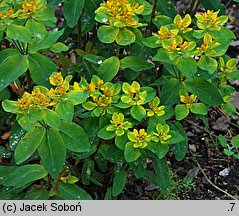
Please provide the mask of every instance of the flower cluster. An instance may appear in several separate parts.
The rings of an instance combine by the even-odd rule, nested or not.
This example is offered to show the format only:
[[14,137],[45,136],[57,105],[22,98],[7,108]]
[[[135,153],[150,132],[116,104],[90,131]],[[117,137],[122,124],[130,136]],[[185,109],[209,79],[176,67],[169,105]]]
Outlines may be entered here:
[[197,97],[195,94],[191,94],[190,96],[188,95],[180,95],[180,101],[185,104],[186,104],[187,107],[190,108],[192,104],[196,101]]
[[228,18],[227,16],[218,16],[219,11],[215,12],[214,12],[211,10],[207,10],[206,12],[198,14],[195,15],[197,19],[197,25],[199,28],[199,29],[207,31],[208,30],[219,30],[221,29],[221,25],[227,22]]
[[0,15],[0,19],[3,20],[18,18],[19,19],[25,19],[30,17],[34,14],[38,12],[37,11],[46,7],[45,2],[42,0],[30,0],[20,1],[18,4],[20,5],[16,5],[12,3],[8,3],[10,2],[6,0],[0,4],[0,10],[1,8]]
[[141,91],[140,88],[140,84],[138,82],[134,81],[133,82],[130,86],[130,84],[125,82],[122,86],[122,89],[125,94],[124,93],[121,97],[122,102],[132,105],[140,105],[145,104],[145,100],[147,96],[147,91]]
[[96,11],[96,13],[105,13],[105,17],[103,21],[105,21],[105,23],[108,23],[113,26],[120,27],[138,27],[142,25],[142,24],[138,22],[138,20],[137,15],[142,13],[144,9],[144,6],[134,2],[135,1],[123,0],[108,0],[107,2],[103,3],[102,2],[100,6]]
[[25,91],[21,99],[18,99],[18,105],[19,109],[25,112],[27,112],[30,108],[34,108],[45,109],[53,107],[57,104],[57,102],[60,98],[62,96],[66,95],[69,91],[70,86],[69,83],[72,77],[73,76],[67,76],[64,80],[61,74],[61,72],[57,73],[55,71],[49,79],[51,84],[56,87],[55,88],[51,88],[50,90],[46,88],[41,86],[39,87],[35,87],[31,94]]
[[111,125],[107,126],[106,130],[109,131],[115,131],[116,135],[118,136],[122,136],[125,132],[126,131],[130,128],[132,128],[132,123],[131,123],[128,121],[124,121],[124,115],[121,113],[117,114],[119,113],[114,113],[112,116]]
[[85,109],[90,111],[91,109],[96,117],[97,116],[103,115],[107,112],[111,111],[107,108],[110,108],[112,104],[114,104],[118,102],[119,97],[118,95],[121,89],[121,86],[117,84],[113,84],[109,82],[104,83],[99,77],[95,76],[93,76],[90,83],[88,84],[84,79],[81,83],[80,86],[76,84],[74,85],[76,90],[82,91],[87,90],[89,93],[89,98],[86,102],[82,104]]

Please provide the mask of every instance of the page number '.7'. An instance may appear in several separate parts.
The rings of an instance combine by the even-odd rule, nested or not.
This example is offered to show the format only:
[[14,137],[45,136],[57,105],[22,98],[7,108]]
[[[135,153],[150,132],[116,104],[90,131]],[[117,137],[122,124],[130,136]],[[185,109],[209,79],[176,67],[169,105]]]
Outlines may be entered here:
[[235,204],[236,203],[230,203],[230,209],[227,210],[230,211],[232,212],[234,208]]

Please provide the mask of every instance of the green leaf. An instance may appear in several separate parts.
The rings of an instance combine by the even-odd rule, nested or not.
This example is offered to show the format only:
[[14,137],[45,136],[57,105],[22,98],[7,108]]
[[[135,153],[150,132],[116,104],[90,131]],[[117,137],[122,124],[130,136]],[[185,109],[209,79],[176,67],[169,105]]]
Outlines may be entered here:
[[236,148],[239,148],[239,135],[238,135],[234,137],[233,137],[231,141],[232,145]]
[[130,110],[131,116],[135,119],[139,121],[141,121],[146,115],[146,111],[144,107],[139,105],[134,105]]
[[64,3],[64,17],[66,20],[69,27],[71,28],[75,27],[82,13],[84,7],[85,1],[86,0],[77,1],[79,0],[65,0]]
[[65,200],[92,200],[91,196],[84,190],[78,186],[74,184],[66,184],[61,182],[59,186],[59,191],[62,196]]
[[180,121],[181,120],[187,117],[189,113],[189,108],[186,108],[188,107],[184,104],[178,104],[177,106],[176,104],[175,111],[176,115],[176,119]]
[[144,5],[144,11],[140,14],[143,15],[148,15],[152,13],[152,5],[145,0],[134,0],[138,3],[140,4],[138,5]]
[[103,25],[104,26],[100,26],[97,32],[98,37],[101,42],[104,43],[109,44],[113,43],[116,39],[119,32],[119,29],[117,28],[116,27]]
[[124,134],[125,135],[120,136],[116,136],[115,140],[115,144],[119,149],[124,150],[125,148],[125,144],[129,141],[127,135],[126,131]]
[[112,195],[115,196],[120,195],[118,194],[122,193],[123,190],[125,186],[127,178],[128,173],[124,171],[118,171],[120,172],[116,172],[114,178],[113,182]]
[[207,106],[206,108],[205,104],[201,103],[195,103],[191,105],[190,110],[191,112],[197,114],[202,115],[206,115],[208,113]]
[[169,57],[169,53],[163,48],[159,48],[161,49],[158,49],[157,54],[154,56],[153,56],[152,60],[155,61],[160,61],[164,63],[167,63],[172,64],[172,62]]
[[47,7],[42,7],[40,11],[39,9],[36,14],[35,12],[32,16],[32,18],[38,22],[40,22],[44,24],[45,26],[54,27],[56,26],[56,22],[57,20],[55,16],[55,12],[54,7],[50,6],[45,6]]
[[47,32],[45,25],[42,23],[40,23],[36,21],[33,19],[28,19],[28,21],[27,21],[25,26],[31,33],[32,37],[37,38],[39,40],[43,39],[46,36]]
[[53,128],[58,129],[59,129],[60,125],[60,120],[59,116],[55,111],[47,109],[43,110],[42,111],[42,118],[44,122],[44,123]]
[[234,105],[230,104],[222,104],[221,107],[224,112],[228,115],[231,116],[236,115],[237,111]]
[[15,120],[11,128],[11,133],[9,137],[9,146],[12,151],[15,151],[15,149],[20,140],[25,136],[26,132],[26,131],[22,129],[22,127],[18,124],[17,120]]
[[97,134],[99,138],[100,136],[101,139],[108,140],[112,139],[116,136],[115,131],[108,131],[105,129],[109,126],[108,125],[106,126],[100,130],[99,131]]
[[146,91],[147,93],[147,95],[145,99],[144,103],[147,103],[154,99],[156,95],[156,93],[154,89],[155,88],[149,87],[141,87],[140,90],[140,92]]
[[202,56],[198,62],[198,67],[209,72],[211,74],[213,74],[216,70],[218,65],[217,61],[213,58],[208,56]]
[[170,105],[168,106],[175,104],[179,102],[179,95],[180,83],[178,79],[171,78],[171,79],[165,82],[165,84],[164,84],[160,95],[161,97],[160,99],[162,104],[165,105]]
[[3,185],[7,187],[11,186],[14,187],[19,188],[24,186],[39,179],[41,179],[47,176],[48,173],[46,171],[43,166],[36,164],[28,164],[30,165],[25,165],[17,168],[6,177],[3,182]]
[[38,189],[31,191],[27,193],[24,199],[29,200],[48,200],[49,196],[49,192],[47,190],[43,189]]
[[8,89],[9,88],[4,88],[0,93],[0,101],[3,100],[11,98],[10,97],[10,93]]
[[17,145],[14,155],[14,156],[16,163],[16,164],[20,164],[29,158],[36,150],[42,141],[45,135],[46,130],[42,127],[35,127],[32,131],[28,132],[20,141]]
[[55,112],[59,115],[60,119],[65,120],[65,121],[70,123],[70,121],[71,123],[73,118],[74,112],[74,106],[71,102],[65,101],[57,103],[55,108]]
[[53,72],[57,71],[57,66],[47,57],[39,53],[35,53],[37,54],[29,54],[29,68],[31,76],[31,77],[36,84],[45,86],[46,87],[50,87],[49,78]]
[[103,157],[104,159],[109,161],[112,162],[116,163],[122,161],[122,159],[124,156],[123,151],[115,146],[116,145],[110,145],[104,144],[100,146],[99,152]]
[[105,81],[105,82],[110,81],[116,76],[119,70],[120,66],[120,62],[118,58],[113,56],[104,61],[100,66],[98,70],[97,76]]
[[26,72],[29,66],[29,64],[27,56],[21,55],[17,50],[13,49],[6,49],[0,52],[0,91],[2,90],[10,84],[10,83],[14,81],[25,72]]
[[18,102],[17,101],[5,100],[2,102],[2,106],[5,111],[11,113],[17,114],[17,113],[21,112],[21,111],[18,106]]
[[178,122],[174,122],[174,124],[170,124],[170,128],[180,134],[185,138],[184,140],[174,145],[170,146],[172,151],[174,152],[176,160],[180,161],[183,160],[187,152],[188,148],[188,140],[187,135],[185,131],[183,125]]
[[132,162],[138,159],[141,154],[139,149],[138,148],[134,148],[133,145],[133,143],[132,142],[128,142],[125,147],[124,156],[126,161],[128,162]]
[[197,69],[197,63],[195,59],[189,57],[187,58],[182,58],[177,66],[177,67],[182,73],[186,78],[190,78],[194,77],[195,73],[196,75]]
[[158,157],[154,157],[153,159],[152,157],[152,162],[157,178],[160,188],[162,191],[166,191],[169,185],[170,181],[170,177],[169,173],[168,166],[166,158],[160,159]]
[[88,159],[87,158],[84,162],[81,173],[81,179],[83,184],[86,185],[90,185],[90,178],[91,178],[94,171],[95,164],[93,160]]
[[227,147],[227,142],[226,138],[222,135],[220,134],[218,137],[218,139],[220,143],[223,147]]
[[160,44],[155,43],[158,41],[158,38],[154,36],[152,36],[150,37],[144,38],[142,39],[142,43],[147,47],[152,48],[156,48],[160,47]]
[[177,14],[176,9],[171,0],[158,0],[157,3],[157,11],[164,15],[166,15],[172,18],[173,19],[176,15]]
[[139,179],[140,178],[146,177],[145,176],[147,166],[147,162],[145,158],[140,157],[137,161],[135,161],[130,164],[130,168],[133,170],[135,177]]
[[60,42],[58,42],[54,44],[50,49],[52,52],[56,53],[60,53],[64,51],[68,51],[69,48],[64,44]]
[[116,42],[120,45],[122,46],[126,46],[131,44],[135,42],[136,38],[135,34],[133,32],[126,28],[121,28],[123,29],[120,29],[118,34],[116,38]]
[[66,154],[66,150],[64,142],[60,134],[57,130],[50,128],[46,130],[46,135],[38,148],[38,152],[41,158],[41,163],[54,179],[56,179],[61,171],[64,163],[65,163]]
[[185,82],[187,91],[197,95],[200,100],[204,103],[210,106],[218,106],[222,104],[223,102],[222,95],[221,97],[220,93],[216,87],[211,83],[203,79],[199,78],[194,78],[196,79],[190,80]]
[[29,47],[29,53],[34,54],[41,50],[44,50],[49,48],[53,46],[59,38],[64,32],[64,29],[63,29],[59,31],[48,31],[45,36],[45,37],[40,39],[38,38],[34,38],[32,43]]
[[1,164],[0,169],[0,185],[2,185],[2,182],[3,184],[5,178],[11,173],[16,170],[17,167],[13,166],[2,166]]
[[230,156],[234,155],[234,152],[230,150],[226,149],[224,149],[224,153],[228,156]]
[[171,137],[169,140],[163,142],[163,144],[173,144],[178,143],[185,140],[185,137],[181,135],[182,134],[176,132],[172,130],[170,130],[168,134],[172,136]]
[[235,34],[229,29],[225,27],[221,27],[220,31],[218,31],[214,30],[210,31],[210,33],[214,39],[220,42],[222,41],[223,43],[221,44],[226,44],[231,42],[233,38],[235,41],[236,37]]
[[69,94],[68,94],[66,99],[72,103],[73,105],[77,105],[81,104],[85,102],[89,96],[89,92],[87,91],[83,91],[81,92],[72,92]]
[[169,146],[166,144],[157,144],[159,145],[158,148],[159,149],[157,153],[155,154],[157,155],[159,159],[163,159],[168,152],[169,150]]
[[32,33],[29,30],[29,29],[23,26],[19,25],[11,24],[7,29],[7,37],[13,40],[15,40],[25,43],[30,43],[32,42],[31,37]]
[[120,60],[120,65],[122,69],[130,68],[131,70],[136,71],[136,72],[145,70],[150,69],[151,69],[155,66],[153,64],[149,63],[144,59],[140,57],[136,56],[128,56]]
[[61,122],[60,131],[65,144],[67,149],[68,149],[75,152],[86,152],[90,150],[91,146],[88,138],[83,128],[76,124],[72,122],[73,123],[69,123],[62,121]]
[[215,11],[220,10],[220,14],[219,12],[220,15],[225,14],[226,14],[226,9],[225,5],[221,4],[220,0],[209,0],[211,1],[206,0],[202,0],[201,2],[203,6],[206,10],[213,10]]

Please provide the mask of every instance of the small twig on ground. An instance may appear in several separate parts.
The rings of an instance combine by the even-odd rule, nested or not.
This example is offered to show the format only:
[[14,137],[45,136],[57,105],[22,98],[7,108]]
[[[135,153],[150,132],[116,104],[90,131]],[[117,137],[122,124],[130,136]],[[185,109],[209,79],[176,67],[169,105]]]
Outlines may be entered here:
[[[199,163],[198,163],[197,159],[193,157],[193,158],[201,172],[202,172],[204,176],[208,182],[210,184],[216,189],[223,193],[229,197],[234,200],[238,200],[236,198],[224,190],[220,188],[213,183],[212,182],[207,176],[206,174]],[[192,154],[191,151],[190,153]]]

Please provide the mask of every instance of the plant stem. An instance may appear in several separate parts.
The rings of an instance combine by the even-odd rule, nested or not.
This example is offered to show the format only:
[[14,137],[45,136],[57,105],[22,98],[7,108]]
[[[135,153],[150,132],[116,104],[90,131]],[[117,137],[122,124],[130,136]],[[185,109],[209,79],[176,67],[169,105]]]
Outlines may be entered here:
[[31,92],[32,90],[32,81],[29,70],[28,69],[26,73],[27,81],[28,91]]
[[81,20],[82,16],[81,15],[78,21],[78,32],[77,43],[77,47],[78,49],[82,49],[83,47],[82,31],[82,25]]
[[231,4],[232,0],[229,0],[225,7],[228,8],[229,5]]
[[152,13],[150,24],[149,29],[151,33],[153,29],[154,24],[153,26],[153,19],[154,19],[156,15],[156,11],[157,5],[158,0],[154,0],[153,8]]
[[121,49],[120,45],[117,44],[116,57],[119,57],[120,53],[120,49]]
[[186,11],[186,13],[191,14],[192,11],[195,4],[196,0],[192,0],[189,7]]
[[194,8],[191,13],[192,14],[190,14],[193,18],[196,13],[201,3],[201,0],[197,0],[197,1]]

